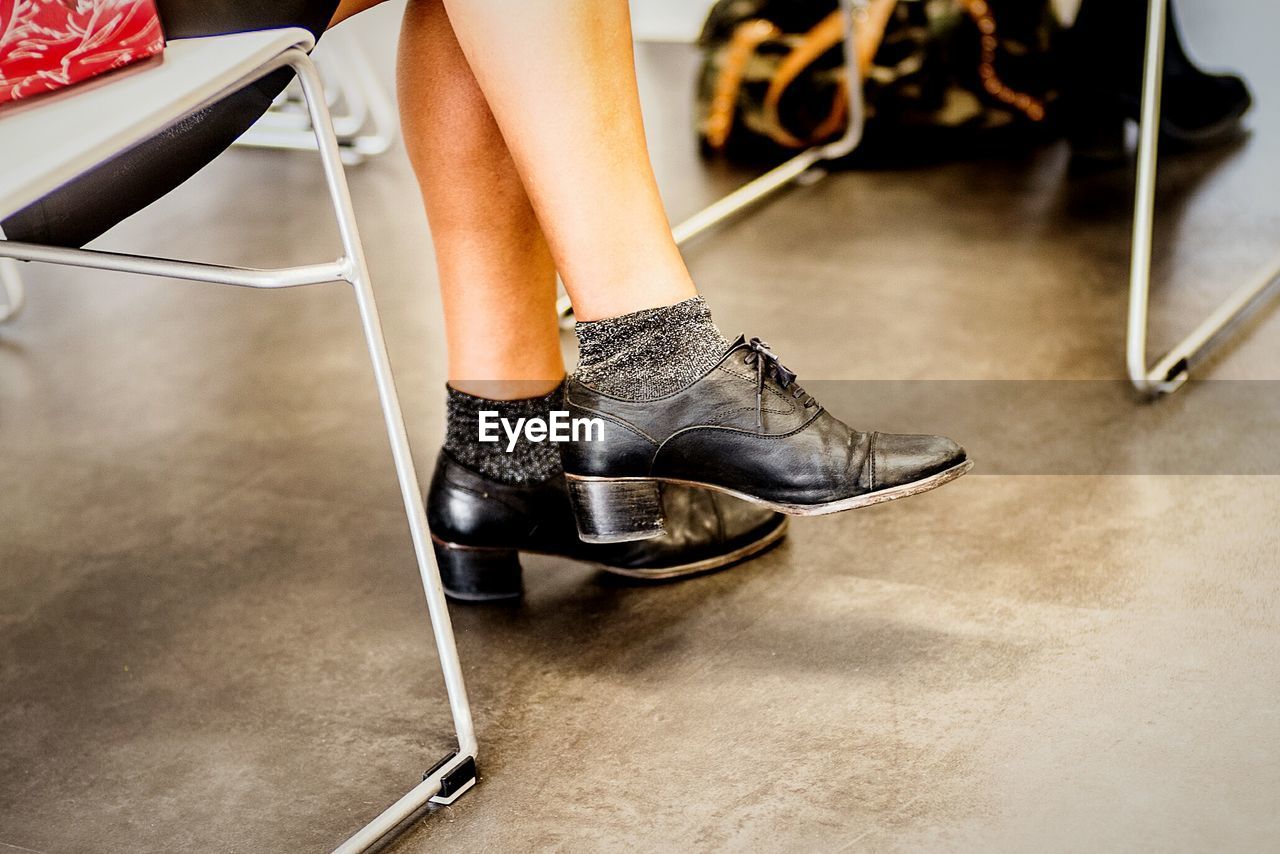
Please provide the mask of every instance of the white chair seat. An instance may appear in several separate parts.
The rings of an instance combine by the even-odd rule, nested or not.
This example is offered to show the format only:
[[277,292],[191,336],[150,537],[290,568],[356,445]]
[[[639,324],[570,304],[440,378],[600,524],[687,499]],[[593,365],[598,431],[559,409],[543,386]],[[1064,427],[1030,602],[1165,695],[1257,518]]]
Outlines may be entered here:
[[75,177],[152,136],[211,101],[237,81],[251,79],[263,64],[294,46],[307,50],[313,45],[313,37],[307,30],[292,28],[170,41],[161,57],[58,92],[0,108],[0,219],[20,210]]

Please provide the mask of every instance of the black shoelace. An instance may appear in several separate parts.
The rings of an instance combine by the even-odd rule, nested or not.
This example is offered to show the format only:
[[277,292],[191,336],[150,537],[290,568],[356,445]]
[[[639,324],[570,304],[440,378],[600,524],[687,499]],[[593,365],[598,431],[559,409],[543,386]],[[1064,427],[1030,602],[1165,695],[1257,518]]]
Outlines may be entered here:
[[749,352],[744,360],[745,364],[756,366],[757,379],[756,398],[757,429],[763,429],[763,394],[767,377],[772,377],[784,391],[790,393],[794,400],[802,400],[804,408],[808,409],[816,404],[816,400],[796,384],[797,375],[785,367],[771,350],[768,344],[757,337],[753,337],[745,344]]

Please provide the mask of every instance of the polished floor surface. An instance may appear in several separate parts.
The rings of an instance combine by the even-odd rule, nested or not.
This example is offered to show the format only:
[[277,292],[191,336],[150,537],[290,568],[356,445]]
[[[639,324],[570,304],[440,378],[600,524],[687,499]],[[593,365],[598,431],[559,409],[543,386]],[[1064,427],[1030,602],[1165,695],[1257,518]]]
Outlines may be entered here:
[[[925,404],[879,426],[947,431],[981,449],[975,474],[927,496],[835,517],[796,521],[784,545],[733,571],[675,585],[636,588],[609,582],[589,568],[537,557],[526,562],[528,597],[520,606],[453,609],[481,743],[481,784],[452,807],[432,811],[390,847],[396,851],[1277,850],[1280,830],[1280,478],[1196,467],[1212,382],[1153,406],[1134,401],[1119,382],[1102,382],[1077,405],[1004,407],[971,432]],[[29,269],[29,309],[0,333],[0,852],[326,851],[397,797],[450,745],[448,714],[352,299],[341,285],[274,294],[64,269]],[[804,380],[908,379],[954,390],[957,381],[1033,380],[1068,397],[1080,381],[1121,378],[1130,174],[1068,179],[1060,147],[1020,161],[840,175],[795,190],[688,248],[687,259],[725,329],[764,336]],[[1211,15],[1208,3],[1184,3],[1192,45],[1205,59],[1247,68],[1259,93],[1251,137],[1231,152],[1171,160],[1164,175],[1152,349],[1168,343],[1277,250],[1280,75],[1272,43],[1280,13],[1238,0]],[[333,257],[331,229],[313,154],[234,150],[180,191],[103,238],[101,246],[251,264]],[[408,165],[399,149],[350,173],[420,470],[427,473],[442,432],[442,334],[430,245]],[[687,128],[693,58],[688,48],[644,46],[639,57],[660,179],[677,219],[742,177],[700,165]],[[1280,380],[1280,312],[1265,313],[1201,375],[1223,380]],[[1116,471],[1089,462],[1144,432],[1166,441],[1160,464],[1130,455]],[[1050,471],[1009,465],[999,449],[1004,438],[1021,448],[1077,448]],[[1232,407],[1216,408],[1214,443],[1231,447],[1238,431],[1277,436],[1275,418],[1237,425]],[[358,24],[369,43],[389,43],[394,13]]]

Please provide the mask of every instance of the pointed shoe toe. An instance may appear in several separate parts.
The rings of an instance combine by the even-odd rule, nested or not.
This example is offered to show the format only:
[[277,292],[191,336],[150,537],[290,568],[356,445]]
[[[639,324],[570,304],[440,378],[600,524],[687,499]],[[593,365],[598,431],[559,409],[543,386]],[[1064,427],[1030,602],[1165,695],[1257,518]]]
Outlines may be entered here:
[[953,440],[943,436],[916,434],[889,434],[876,432],[872,434],[868,463],[870,467],[869,478],[872,491],[899,488],[912,483],[921,482],[966,464],[968,460],[965,449]]

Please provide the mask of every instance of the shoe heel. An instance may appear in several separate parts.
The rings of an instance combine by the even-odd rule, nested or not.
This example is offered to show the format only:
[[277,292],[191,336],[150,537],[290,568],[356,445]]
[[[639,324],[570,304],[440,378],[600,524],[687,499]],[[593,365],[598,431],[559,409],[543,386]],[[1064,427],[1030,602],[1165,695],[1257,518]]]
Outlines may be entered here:
[[523,595],[522,570],[516,550],[460,547],[433,540],[435,554],[445,592],[450,599],[475,602],[518,599]]
[[660,488],[658,481],[639,479],[615,480],[594,479],[590,480],[567,476],[567,483],[580,539],[589,543],[610,543],[648,539],[660,536],[664,533],[664,519]]

